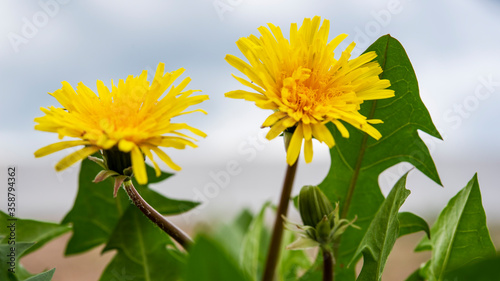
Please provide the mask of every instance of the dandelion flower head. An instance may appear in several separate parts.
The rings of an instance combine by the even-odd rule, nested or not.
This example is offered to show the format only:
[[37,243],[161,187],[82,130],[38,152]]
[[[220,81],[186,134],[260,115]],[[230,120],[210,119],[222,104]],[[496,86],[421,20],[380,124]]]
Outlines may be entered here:
[[275,111],[263,122],[262,127],[271,127],[266,136],[270,141],[285,131],[293,132],[287,148],[287,161],[290,166],[296,162],[304,141],[304,155],[306,162],[311,162],[313,157],[312,138],[325,143],[331,148],[335,143],[332,134],[325,125],[331,121],[345,138],[350,134],[342,122],[345,122],[377,139],[382,136],[371,124],[381,123],[381,120],[370,120],[359,113],[360,105],[366,100],[384,99],[394,96],[394,91],[389,89],[391,81],[378,78],[383,70],[375,60],[376,52],[369,52],[350,60],[355,43],[351,43],[341,54],[339,59],[334,59],[334,50],[348,35],[342,34],[328,41],[330,23],[325,19],[321,25],[321,17],[314,17],[313,19],[305,18],[300,29],[294,22],[290,29],[290,41],[285,38],[280,28],[271,24],[258,28],[261,36],[252,35],[238,40],[236,44],[248,61],[247,62],[233,55],[226,55],[226,61],[246,76],[249,80],[232,75],[241,83],[254,91],[237,90],[226,93],[227,97],[255,102],[258,107]]
[[60,139],[67,137],[79,139],[74,140],[58,142],[42,148],[35,152],[35,157],[41,157],[67,148],[84,145],[84,147],[66,156],[56,164],[56,170],[60,171],[85,158],[96,152],[114,151],[129,159],[135,177],[140,184],[148,183],[145,166],[145,157],[149,158],[154,165],[157,176],[161,173],[159,166],[153,157],[153,152],[172,169],[181,170],[160,147],[170,147],[183,150],[187,146],[196,147],[196,139],[180,131],[186,130],[200,137],[206,137],[205,133],[184,123],[172,123],[171,118],[197,111],[207,113],[203,110],[184,111],[189,107],[200,103],[208,99],[208,95],[192,95],[196,90],[185,90],[191,78],[186,78],[176,86],[172,86],[175,80],[184,72],[182,68],[172,72],[164,73],[165,64],[159,63],[152,83],[147,81],[147,71],[143,71],[139,76],[128,76],[126,80],[120,79],[116,86],[111,80],[111,89],[104,85],[103,81],[97,81],[97,89],[98,95],[80,81],[76,90],[66,81],[62,82],[62,88],[50,94],[58,100],[62,107],[56,107],[40,108],[46,114],[41,117],[35,118],[35,130],[58,133]]

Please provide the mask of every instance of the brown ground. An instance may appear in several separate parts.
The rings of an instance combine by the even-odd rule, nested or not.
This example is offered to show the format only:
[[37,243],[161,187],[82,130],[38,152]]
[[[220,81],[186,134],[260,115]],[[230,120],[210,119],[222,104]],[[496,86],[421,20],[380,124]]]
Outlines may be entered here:
[[[66,244],[70,236],[67,234],[49,243],[39,250],[23,258],[22,262],[27,269],[32,272],[40,272],[55,267],[56,271],[52,281],[91,281],[98,280],[101,273],[107,264],[113,256],[112,251],[100,256],[101,247],[80,255],[65,257],[63,255]],[[383,281],[399,281],[403,280],[431,256],[429,252],[419,253],[414,253],[413,250],[415,246],[421,238],[423,234],[418,233],[403,237],[397,240],[393,251],[389,257],[384,273]],[[500,245],[500,228],[490,229],[495,245]]]

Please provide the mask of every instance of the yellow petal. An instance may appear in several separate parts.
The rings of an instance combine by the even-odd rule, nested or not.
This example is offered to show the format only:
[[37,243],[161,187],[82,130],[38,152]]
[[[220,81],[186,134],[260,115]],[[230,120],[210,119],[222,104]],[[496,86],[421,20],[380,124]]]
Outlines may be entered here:
[[360,126],[360,129],[365,132],[369,135],[377,140],[379,140],[382,136],[380,132],[372,126],[368,124],[362,124],[364,125]]
[[304,145],[304,154],[306,163],[310,163],[312,161],[313,155],[313,146],[312,139],[308,139],[310,140],[305,140]]
[[252,83],[248,82],[248,81],[233,74],[232,75],[236,80],[242,84],[255,90],[262,94],[265,94],[265,91],[260,87]]
[[257,101],[268,100],[268,98],[264,95],[242,90],[234,90],[236,91],[232,91],[225,93],[225,96],[229,98],[239,99],[243,99],[248,101],[252,101],[256,102]]
[[62,159],[56,164],[55,168],[57,171],[61,171],[67,168],[78,161],[83,159],[91,155],[99,150],[99,148],[94,146],[88,146],[83,148],[68,155]]
[[290,117],[288,117],[283,119],[283,125],[288,128],[291,127],[295,126],[295,125],[297,122],[294,118]]
[[150,148],[145,147],[141,147],[141,151],[146,155],[146,157],[150,159],[154,166],[156,175],[158,178],[161,174],[161,170],[158,165],[156,161],[154,160],[153,155],[149,149]]
[[252,70],[252,67],[242,60],[235,56],[231,55],[226,55],[225,60],[231,65],[246,75],[254,82],[255,82],[261,86],[262,82],[258,75]]
[[181,167],[174,163],[168,155],[160,149],[159,149],[155,147],[151,147],[152,150],[158,155],[161,160],[165,162],[168,166],[174,170],[179,171],[181,170]]
[[108,88],[104,85],[103,81],[99,80],[97,80],[96,84],[99,95],[99,99],[103,102],[107,103],[108,105],[111,101],[112,103],[112,97],[111,93]]
[[160,142],[158,145],[158,146],[169,147],[173,147],[177,149],[184,149],[186,145],[196,148],[198,146],[197,145],[190,141],[182,138],[176,137],[164,137]]
[[197,135],[201,137],[206,137],[207,135],[203,132],[200,130],[190,126],[185,123],[173,123],[168,126],[171,131],[178,130],[186,129]]
[[371,119],[367,120],[368,123],[373,124],[380,124],[384,123],[382,120],[378,119]]
[[290,166],[292,165],[296,162],[300,152],[302,144],[303,137],[303,133],[302,124],[299,124],[295,130],[290,141],[289,146],[287,152],[287,162]]
[[148,178],[147,180],[147,176],[145,164],[144,157],[139,147],[136,146],[135,145],[131,151],[131,157],[133,172],[136,179],[139,184],[143,185],[147,184]]
[[208,114],[205,110],[201,109],[195,109],[197,110],[193,110],[184,112],[178,114],[177,116],[184,115],[196,112],[201,112],[205,114],[206,115]]
[[282,133],[287,127],[283,125],[284,121],[284,119],[281,119],[273,125],[267,134],[266,137],[268,140],[272,140],[273,139]]
[[328,129],[324,124],[320,123],[317,123],[312,125],[312,133],[314,137],[318,140],[327,144],[329,148],[332,148],[335,144],[333,137]]
[[119,141],[118,146],[119,150],[123,152],[129,152],[136,146],[133,142],[123,139]]
[[255,84],[251,83],[244,79],[233,74],[231,74],[237,81],[246,86],[249,87],[262,94],[263,94],[267,93],[260,87]]
[[356,93],[358,97],[362,98],[364,100],[369,100],[382,99],[389,98],[395,96],[395,94],[393,90],[385,89],[379,90],[381,89],[377,89],[373,90],[369,89],[367,90],[363,90]]
[[268,117],[264,122],[261,127],[268,127],[273,125],[281,119],[287,115],[285,112],[278,111],[268,116]]
[[55,152],[68,148],[81,145],[86,145],[90,144],[90,142],[85,140],[77,140],[73,141],[68,141],[60,142],[52,144],[49,145],[39,149],[34,153],[36,158],[37,157],[42,157]]
[[312,138],[312,131],[311,124],[303,124],[304,139],[307,141],[307,140],[311,140]]
[[341,135],[345,138],[349,138],[349,133],[347,129],[345,127],[340,121],[336,120],[332,120],[332,123],[334,123],[339,131],[340,131]]

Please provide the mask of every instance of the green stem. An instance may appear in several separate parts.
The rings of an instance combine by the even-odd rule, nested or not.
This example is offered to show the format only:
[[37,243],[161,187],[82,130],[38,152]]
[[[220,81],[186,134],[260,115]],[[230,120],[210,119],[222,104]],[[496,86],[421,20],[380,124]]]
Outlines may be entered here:
[[290,199],[293,183],[295,177],[297,166],[298,160],[291,166],[287,165],[287,169],[285,177],[281,196],[277,212],[270,244],[268,251],[266,263],[263,277],[262,281],[272,281],[273,279],[277,264],[280,253],[283,229],[284,227],[283,220],[282,216],[286,216]]
[[142,198],[133,185],[131,179],[123,183],[126,191],[129,197],[139,210],[154,223],[176,241],[185,249],[188,250],[190,245],[193,243],[190,237],[170,222],[151,206]]
[[323,281],[333,281],[334,279],[334,267],[333,256],[331,251],[322,247],[323,261]]

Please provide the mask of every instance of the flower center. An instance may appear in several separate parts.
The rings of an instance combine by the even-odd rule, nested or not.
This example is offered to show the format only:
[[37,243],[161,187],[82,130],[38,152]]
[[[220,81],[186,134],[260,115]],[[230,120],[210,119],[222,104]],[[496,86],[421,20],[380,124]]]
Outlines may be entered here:
[[319,121],[323,120],[328,112],[340,102],[347,89],[335,86],[334,76],[328,73],[322,75],[307,68],[300,67],[294,71],[291,77],[288,77],[283,80],[283,86],[281,90],[281,101],[288,109],[287,111],[289,115],[298,121],[302,119],[304,115],[310,118],[314,118]]

